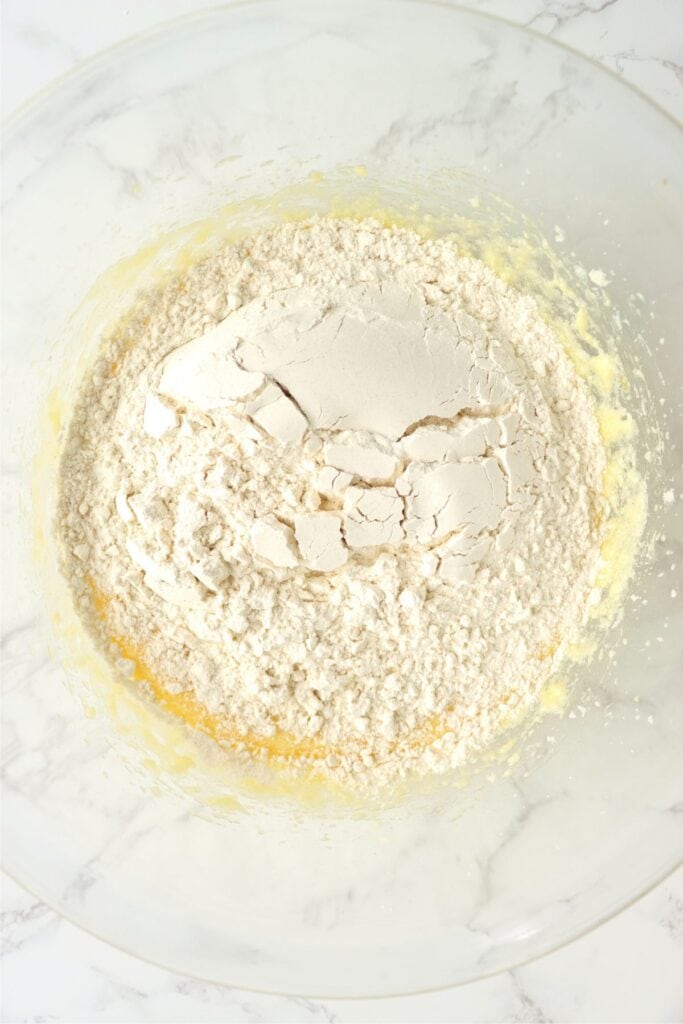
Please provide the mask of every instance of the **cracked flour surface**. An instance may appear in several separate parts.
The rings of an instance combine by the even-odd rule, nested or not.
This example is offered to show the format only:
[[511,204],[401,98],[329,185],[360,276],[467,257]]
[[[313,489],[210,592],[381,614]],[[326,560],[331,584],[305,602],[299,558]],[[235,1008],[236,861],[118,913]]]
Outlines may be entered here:
[[180,693],[190,718],[241,755],[314,770],[348,783],[376,785],[415,772],[445,771],[480,749],[519,711],[531,707],[585,620],[600,554],[604,457],[591,394],[531,299],[506,286],[481,261],[460,257],[453,243],[366,221],[324,218],[276,227],[230,246],[142,301],[131,318],[108,339],[81,390],[62,457],[59,521],[67,573],[83,617],[123,676],[134,676],[169,708]]

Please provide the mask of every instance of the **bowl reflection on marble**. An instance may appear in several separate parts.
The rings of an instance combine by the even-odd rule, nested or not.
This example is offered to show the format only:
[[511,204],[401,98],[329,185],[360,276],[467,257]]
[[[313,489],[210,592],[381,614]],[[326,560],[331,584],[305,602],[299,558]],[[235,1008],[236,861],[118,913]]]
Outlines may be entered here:
[[[613,76],[566,49],[502,22],[440,3],[366,1],[262,0],[206,12],[133,39],[77,69],[18,113],[6,127],[4,341],[4,565],[3,856],[7,871],[64,915],[117,946],[179,971],[248,988],[325,995],[383,995],[446,985],[492,973],[556,947],[619,910],[674,867],[682,854],[683,748],[682,654],[681,541],[683,347],[680,343],[683,189],[680,128]],[[610,280],[603,329],[615,334],[638,410],[649,402],[639,448],[651,499],[646,541],[622,620],[605,641],[605,655],[578,667],[567,713],[540,721],[517,758],[388,808],[303,807],[284,795],[236,794],[187,761],[181,736],[171,764],[167,724],[95,686],[96,667],[61,648],[70,617],[65,603],[46,598],[56,561],[48,523],[57,446],[80,367],[98,341],[98,317],[123,307],[149,266],[124,259],[164,234],[172,241],[147,264],[173,262],[173,231],[226,210],[267,220],[274,210],[243,203],[249,196],[278,194],[305,182],[331,182],[310,205],[374,195],[483,227],[487,196],[497,196],[501,231],[517,228],[500,210],[519,210],[576,265],[605,270]]]

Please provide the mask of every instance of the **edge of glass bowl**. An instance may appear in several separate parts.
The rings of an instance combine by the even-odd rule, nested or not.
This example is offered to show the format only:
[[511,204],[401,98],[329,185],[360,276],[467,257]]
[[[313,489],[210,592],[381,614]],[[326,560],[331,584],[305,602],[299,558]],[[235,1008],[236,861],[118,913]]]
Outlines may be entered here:
[[[4,147],[14,127],[68,83],[86,77],[90,71],[141,44],[151,43],[185,25],[199,23],[230,9],[276,3],[281,0],[229,0],[224,3],[167,19],[127,36],[93,54],[52,79],[0,120],[0,135]],[[683,851],[639,890],[625,899],[616,899],[611,907],[583,928],[543,945],[534,954],[518,959],[514,957],[493,969],[470,978],[448,983],[408,989],[383,995],[343,995],[312,990],[301,992],[236,985],[244,991],[284,997],[303,996],[310,998],[352,1001],[425,994],[484,980],[533,962],[557,951],[589,934],[631,907],[661,884],[683,865]],[[668,122],[683,135],[683,122],[640,88],[612,69],[574,47],[521,23],[450,0],[393,0],[402,3],[446,8],[478,20],[490,22],[564,52],[618,83]],[[232,983],[188,971],[165,963],[116,943],[79,920],[55,901],[42,895],[35,887],[27,885],[6,865],[3,857],[0,869],[13,881],[74,927],[109,946],[152,966],[171,971],[204,983],[228,985]]]
[[[212,5],[201,10],[166,19],[139,31],[131,34],[79,61],[73,66],[52,79],[0,119],[0,131],[4,134],[14,128],[15,123],[20,120],[47,99],[63,85],[84,75],[111,57],[140,43],[148,42],[183,25],[199,22],[226,10],[241,7],[249,7],[281,0],[229,0],[225,3]],[[635,84],[601,62],[566,43],[526,25],[490,12],[479,10],[454,0],[393,0],[397,3],[416,4],[445,8],[486,21],[496,23],[521,34],[530,36],[546,44],[571,55],[618,82],[683,132],[683,122]]]

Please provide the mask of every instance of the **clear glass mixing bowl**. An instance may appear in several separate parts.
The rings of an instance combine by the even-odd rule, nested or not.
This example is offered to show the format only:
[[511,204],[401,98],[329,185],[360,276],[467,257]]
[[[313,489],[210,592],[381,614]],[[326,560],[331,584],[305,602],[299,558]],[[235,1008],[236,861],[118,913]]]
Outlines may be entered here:
[[[179,971],[256,989],[344,996],[407,992],[472,979],[546,952],[619,910],[673,868],[682,852],[683,734],[682,665],[681,546],[683,175],[681,131],[668,117],[608,73],[566,49],[518,28],[446,4],[392,1],[263,0],[209,11],[129,41],[79,68],[26,106],[6,128],[4,181],[3,592],[3,855],[6,870],[64,915],[118,946]],[[651,505],[646,548],[622,621],[609,636],[610,655],[578,668],[573,711],[539,723],[517,760],[389,808],[305,808],[283,795],[248,793],[235,804],[214,794],[178,738],[177,761],[169,767],[166,723],[136,724],[134,709],[103,710],[80,673],[65,661],[42,577],[54,568],[54,550],[40,516],[53,484],[53,464],[32,462],[45,416],[57,431],[83,355],[93,352],[98,330],[73,314],[95,280],[113,264],[170,230],[255,194],[267,195],[321,171],[333,180],[340,167],[351,167],[341,191],[413,192],[423,211],[477,217],[482,196],[494,194],[530,216],[572,263],[608,271],[610,307],[602,307],[606,331],[621,317],[620,347],[640,408],[649,394],[640,440]],[[134,263],[113,280],[123,305],[137,284]],[[659,435],[662,456],[646,463]]]

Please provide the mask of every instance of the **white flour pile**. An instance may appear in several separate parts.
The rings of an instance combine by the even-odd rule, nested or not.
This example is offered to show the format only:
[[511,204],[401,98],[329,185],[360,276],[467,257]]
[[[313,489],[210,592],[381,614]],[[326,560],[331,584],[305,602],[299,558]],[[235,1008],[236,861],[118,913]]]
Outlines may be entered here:
[[[486,744],[518,706],[531,707],[584,620],[599,559],[604,455],[590,393],[530,299],[510,289],[479,261],[459,257],[453,244],[369,221],[318,219],[265,231],[226,249],[146,299],[134,318],[105,347],[78,400],[63,459],[60,519],[68,574],[88,624],[112,653],[134,650],[169,693],[187,692],[232,732],[234,749],[285,759],[277,739],[287,734],[289,760],[348,781],[382,783],[412,771],[446,770]],[[124,674],[132,665],[118,654],[117,666]]]

